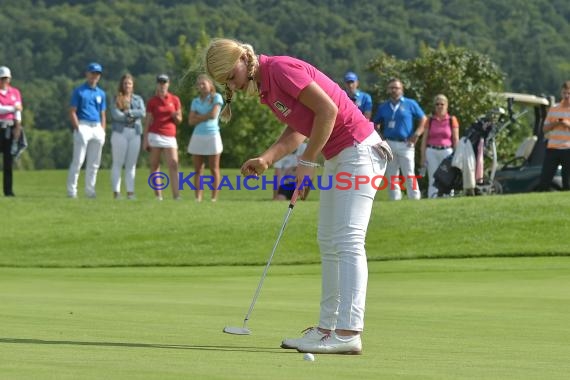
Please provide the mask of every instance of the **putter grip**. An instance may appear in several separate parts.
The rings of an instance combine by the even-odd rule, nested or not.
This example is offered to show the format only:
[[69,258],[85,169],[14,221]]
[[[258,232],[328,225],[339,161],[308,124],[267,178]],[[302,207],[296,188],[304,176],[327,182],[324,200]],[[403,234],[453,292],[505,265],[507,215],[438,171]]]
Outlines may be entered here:
[[292,209],[295,205],[296,202],[299,195],[299,190],[300,189],[296,188],[293,193],[290,201],[289,208]]

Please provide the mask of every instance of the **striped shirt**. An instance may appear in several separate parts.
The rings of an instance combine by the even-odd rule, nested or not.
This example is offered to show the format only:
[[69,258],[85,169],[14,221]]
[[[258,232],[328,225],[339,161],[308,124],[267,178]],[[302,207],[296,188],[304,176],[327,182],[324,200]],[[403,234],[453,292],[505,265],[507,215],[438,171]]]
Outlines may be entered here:
[[[570,149],[570,130],[566,127],[562,126],[558,126],[546,133],[546,137],[548,140],[547,149]],[[549,110],[545,122],[545,127],[563,120],[570,122],[570,106],[564,106],[559,103],[554,105]]]

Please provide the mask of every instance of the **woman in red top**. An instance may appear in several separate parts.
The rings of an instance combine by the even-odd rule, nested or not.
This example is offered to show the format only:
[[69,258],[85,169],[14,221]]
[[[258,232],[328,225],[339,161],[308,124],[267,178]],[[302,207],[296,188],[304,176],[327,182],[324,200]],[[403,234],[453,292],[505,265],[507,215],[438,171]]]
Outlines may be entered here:
[[[175,200],[180,200],[178,185],[178,147],[176,139],[176,127],[182,120],[181,102],[177,96],[172,94],[168,90],[170,81],[166,74],[161,74],[157,76],[157,84],[155,96],[149,99],[147,106],[147,115],[143,141],[143,148],[150,153],[150,169],[151,173],[160,172],[160,161],[161,153],[164,153],[169,170],[170,186]],[[160,184],[155,182],[155,194],[158,200],[162,200],[162,193],[160,188]]]

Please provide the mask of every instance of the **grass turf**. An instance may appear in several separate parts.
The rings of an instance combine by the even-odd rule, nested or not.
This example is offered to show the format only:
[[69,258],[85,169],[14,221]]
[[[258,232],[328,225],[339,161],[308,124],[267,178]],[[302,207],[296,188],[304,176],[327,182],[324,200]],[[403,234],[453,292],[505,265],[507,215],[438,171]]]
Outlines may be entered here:
[[[17,172],[17,198],[0,198],[3,217],[11,222],[3,224],[3,239],[0,266],[32,267],[169,266],[194,265],[259,265],[265,262],[275,240],[287,209],[287,202],[271,202],[271,191],[222,191],[219,202],[194,203],[192,191],[183,191],[184,201],[175,202],[167,198],[161,202],[155,201],[146,181],[144,171],[140,169],[137,179],[138,201],[113,201],[109,189],[109,172],[104,170],[99,174],[98,199],[66,199],[65,194],[65,171],[39,172]],[[570,211],[570,198],[564,193],[551,193],[413,201],[385,202],[385,190],[377,194],[367,238],[367,252],[370,260],[455,257],[569,255],[570,249],[561,238],[567,234],[567,222]],[[292,214],[276,258],[278,264],[319,263],[316,233],[319,192],[313,191],[309,201],[298,203]],[[235,177],[237,170],[224,172]]]
[[[183,202],[155,201],[141,169],[137,178],[138,201],[114,201],[110,198],[108,170],[99,173],[98,200],[65,198],[65,171],[16,172],[16,198],[0,198],[4,222],[0,252],[0,377],[12,379],[122,379],[169,378],[230,379],[329,379],[333,378],[390,379],[500,379],[567,378],[570,347],[569,307],[570,250],[565,242],[570,201],[565,193],[392,202],[386,202],[386,192],[379,192],[369,227],[367,250],[371,263],[363,357],[317,356],[315,363],[303,362],[301,354],[277,348],[281,340],[316,322],[319,291],[318,252],[315,239],[318,192],[296,206],[251,320],[252,337],[237,337],[220,333],[224,325],[241,326],[263,268],[270,252],[287,207],[287,202],[270,202],[271,191],[223,191],[217,204],[196,204],[186,188]],[[420,258],[437,258],[441,260],[414,260]]]
[[319,295],[319,267],[314,265],[272,267],[249,324],[252,336],[233,336],[220,332],[225,325],[241,325],[261,273],[259,267],[43,269],[33,268],[0,268],[0,372],[3,378],[18,379],[38,378],[47,379],[181,379],[332,379],[336,378],[383,379],[565,379],[569,373],[570,309],[570,257],[544,258],[492,258],[449,260],[414,260],[371,263],[363,355],[359,357],[316,355],[316,362],[306,362],[298,352],[278,348],[280,340],[315,322]]

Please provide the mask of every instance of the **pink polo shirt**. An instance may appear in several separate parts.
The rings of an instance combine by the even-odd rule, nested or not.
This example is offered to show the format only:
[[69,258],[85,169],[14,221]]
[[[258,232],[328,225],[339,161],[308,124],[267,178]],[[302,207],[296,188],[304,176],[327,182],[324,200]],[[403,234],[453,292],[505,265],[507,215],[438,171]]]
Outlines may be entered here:
[[434,146],[440,146],[451,147],[453,143],[452,142],[452,130],[459,127],[458,121],[456,117],[446,114],[443,118],[439,118],[434,115],[429,119],[428,128],[428,135],[427,144]]
[[[10,85],[4,95],[0,90],[0,105],[5,106],[14,106],[22,103],[20,93],[18,89],[11,86]],[[14,112],[9,112],[11,113],[0,114],[0,120],[14,120],[15,116]]]
[[313,126],[314,113],[297,99],[303,89],[313,82],[320,86],[338,107],[338,113],[331,136],[323,148],[322,153],[327,160],[332,158],[347,147],[351,146],[356,142],[360,143],[374,132],[373,123],[366,119],[362,113],[342,88],[329,78],[310,64],[295,58],[284,56],[271,56],[259,55],[259,62],[261,74],[260,95],[260,102],[269,106],[278,119],[299,133],[309,137]]

